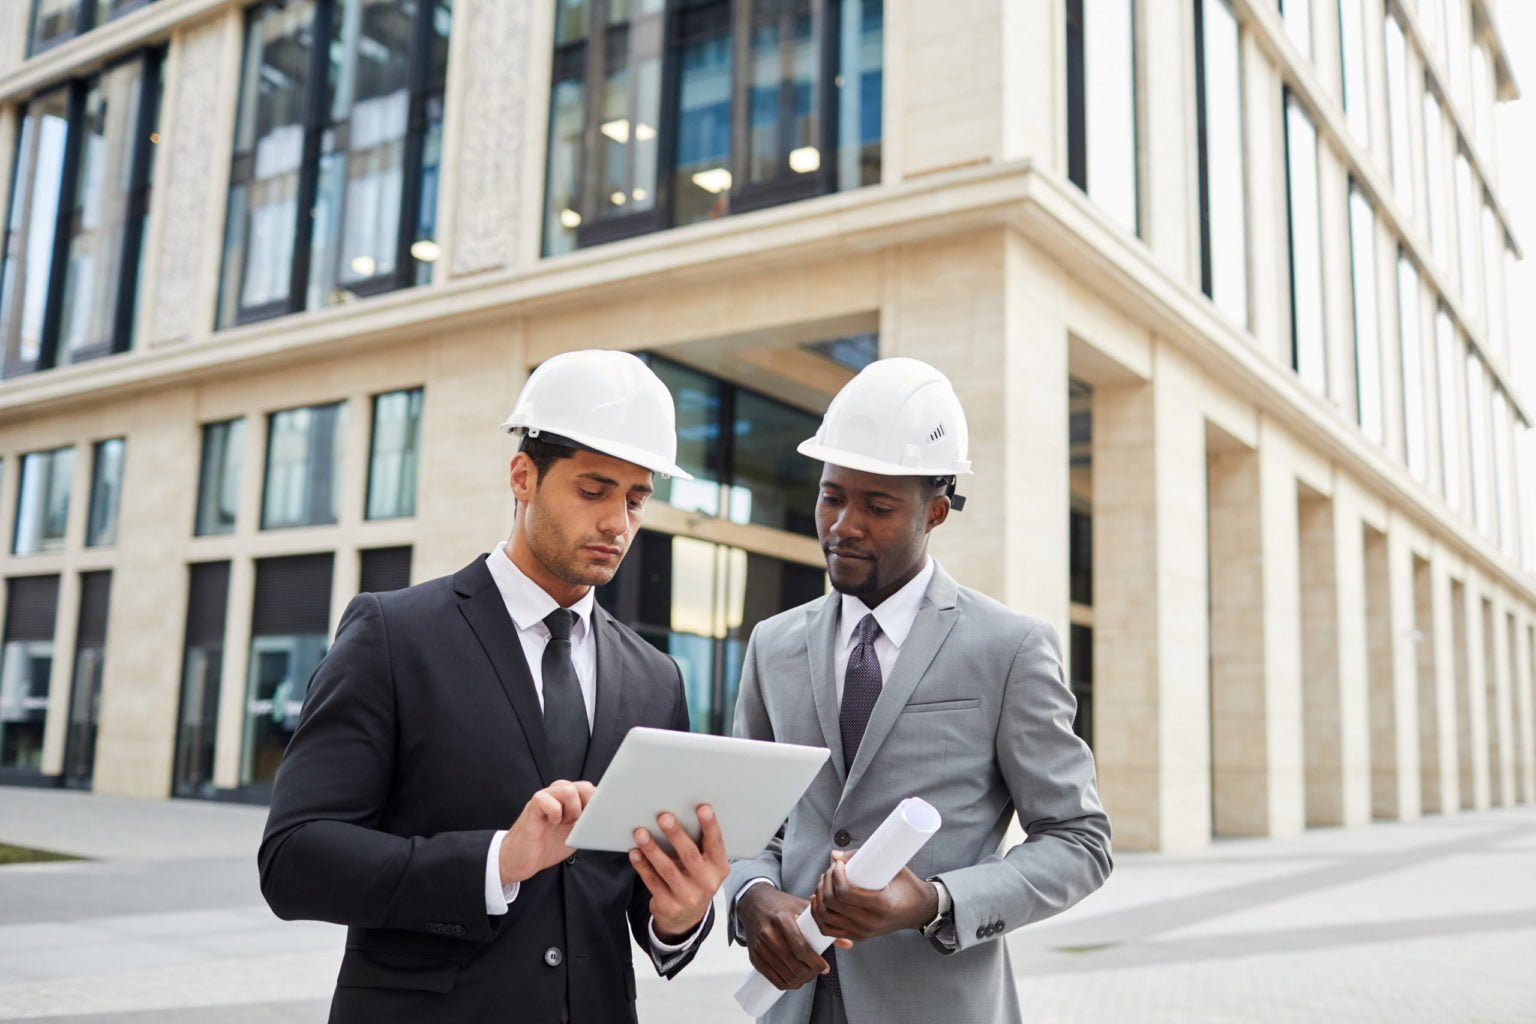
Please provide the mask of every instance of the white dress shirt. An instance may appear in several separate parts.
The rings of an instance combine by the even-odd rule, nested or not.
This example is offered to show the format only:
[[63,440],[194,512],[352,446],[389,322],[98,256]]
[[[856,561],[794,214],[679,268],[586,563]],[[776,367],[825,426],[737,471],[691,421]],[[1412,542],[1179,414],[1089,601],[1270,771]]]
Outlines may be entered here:
[[[500,593],[517,633],[541,708],[544,702],[542,672],[543,655],[551,636],[543,618],[561,606],[540,586],[519,569],[506,551],[506,541],[501,541],[486,559],[486,565]],[[593,724],[596,701],[596,646],[590,619],[595,601],[594,592],[590,587],[579,600],[568,608],[578,616],[571,633],[572,661],[580,688],[590,730]],[[508,831],[500,829],[492,838],[486,859],[485,890],[486,911],[490,915],[504,915],[520,890],[520,883],[502,886],[499,863],[501,844]],[[698,930],[677,945],[661,942],[651,921],[650,936],[654,952],[664,954],[678,953],[689,948],[698,937]]]

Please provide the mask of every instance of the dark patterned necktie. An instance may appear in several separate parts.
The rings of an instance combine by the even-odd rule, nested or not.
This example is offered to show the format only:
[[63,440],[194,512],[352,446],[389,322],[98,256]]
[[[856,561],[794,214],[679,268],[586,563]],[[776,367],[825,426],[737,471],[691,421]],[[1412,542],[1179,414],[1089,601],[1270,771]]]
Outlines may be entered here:
[[846,769],[851,769],[870,716],[882,689],[881,669],[873,644],[882,631],[872,614],[867,614],[855,627],[856,643],[847,663],[840,709],[840,731]]
[[541,661],[544,705],[544,724],[554,775],[556,779],[576,780],[580,778],[589,742],[589,729],[585,706],[572,658],[571,633],[578,614],[568,609],[558,608],[543,620],[551,635]]

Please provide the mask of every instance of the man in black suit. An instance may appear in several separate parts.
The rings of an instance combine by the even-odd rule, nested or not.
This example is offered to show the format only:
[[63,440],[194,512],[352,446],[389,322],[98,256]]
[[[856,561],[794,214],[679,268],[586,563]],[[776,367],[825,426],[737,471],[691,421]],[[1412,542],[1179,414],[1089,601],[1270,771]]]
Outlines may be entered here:
[[357,595],[345,611],[331,650],[312,678],[299,725],[283,759],[259,856],[263,894],[280,918],[325,920],[350,926],[330,1017],[335,1022],[506,1020],[542,1024],[635,1021],[635,982],[626,923],[661,975],[671,978],[688,963],[712,923],[711,898],[728,871],[719,829],[707,804],[698,809],[703,834],[696,845],[668,813],[657,820],[675,850],[670,856],[641,828],[629,856],[567,849],[565,840],[625,734],[634,725],[687,730],[689,721],[679,668],[594,603],[592,587],[611,580],[637,530],[654,472],[678,476],[672,397],[647,366],[628,353],[588,351],[556,355],[531,375],[503,429],[523,434],[509,473],[517,508],[511,539],[456,573],[394,593]]

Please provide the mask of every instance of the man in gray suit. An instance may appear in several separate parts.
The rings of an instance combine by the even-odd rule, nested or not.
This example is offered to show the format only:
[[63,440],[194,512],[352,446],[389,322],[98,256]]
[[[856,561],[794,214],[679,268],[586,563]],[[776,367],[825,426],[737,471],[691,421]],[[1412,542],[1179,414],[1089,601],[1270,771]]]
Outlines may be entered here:
[[[1076,703],[1063,678],[1059,641],[1052,627],[958,584],[927,555],[928,535],[964,503],[954,492],[956,475],[969,473],[965,416],[947,377],[917,359],[885,359],[864,368],[834,399],[816,436],[797,450],[825,462],[815,518],[835,593],[761,622],[749,642],[734,722],[738,736],[829,747],[832,755],[769,848],[758,858],[736,862],[724,887],[733,908],[727,937],[747,945],[753,966],[786,993],[764,1019],[775,1024],[895,1021],[1013,1022],[1021,1019],[1004,934],[1068,908],[1101,885],[1111,870],[1109,824],[1097,797],[1091,751],[1071,732]],[[921,796],[941,812],[943,827],[884,891],[864,891],[850,886],[842,863],[906,796]],[[809,897],[820,930],[840,942],[824,959],[803,940],[793,922]],[[1015,813],[1028,837],[999,856],[1000,843]]]

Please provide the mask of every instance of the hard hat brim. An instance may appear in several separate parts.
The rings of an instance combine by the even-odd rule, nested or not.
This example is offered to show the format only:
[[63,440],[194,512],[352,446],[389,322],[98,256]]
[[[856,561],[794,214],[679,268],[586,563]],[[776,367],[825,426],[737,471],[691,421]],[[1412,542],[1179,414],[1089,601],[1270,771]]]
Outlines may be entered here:
[[953,465],[944,467],[908,466],[820,444],[815,438],[810,438],[798,445],[796,450],[800,454],[819,461],[858,471],[887,476],[939,477],[972,474],[969,462],[964,463],[963,468],[957,468]]
[[[690,481],[695,478],[677,465],[666,461],[639,447],[605,439],[596,438],[578,431],[560,430],[560,435],[596,452],[625,461],[668,478]],[[500,426],[503,431],[510,434],[521,430],[536,431],[540,428],[521,422],[520,418],[510,417]]]

